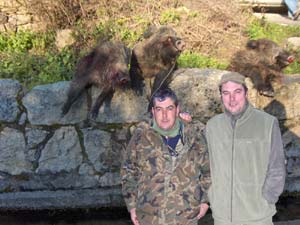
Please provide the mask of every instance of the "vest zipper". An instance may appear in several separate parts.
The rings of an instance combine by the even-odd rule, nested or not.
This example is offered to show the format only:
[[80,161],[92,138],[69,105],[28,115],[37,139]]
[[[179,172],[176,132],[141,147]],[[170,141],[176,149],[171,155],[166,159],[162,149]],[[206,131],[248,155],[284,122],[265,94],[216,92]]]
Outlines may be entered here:
[[233,219],[233,179],[234,175],[233,177],[234,161],[234,144],[235,130],[235,126],[233,126],[232,141],[232,151],[231,166],[231,198],[230,207],[231,211],[230,215],[231,214],[230,220],[232,223]]

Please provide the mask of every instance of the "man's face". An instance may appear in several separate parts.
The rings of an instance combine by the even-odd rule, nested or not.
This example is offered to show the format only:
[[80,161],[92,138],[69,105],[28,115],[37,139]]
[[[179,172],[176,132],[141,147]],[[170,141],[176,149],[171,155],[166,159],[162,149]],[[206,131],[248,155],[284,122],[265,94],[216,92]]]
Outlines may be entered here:
[[235,115],[239,113],[243,110],[245,105],[247,101],[247,93],[242,85],[231,81],[229,81],[223,84],[222,83],[221,95],[222,101],[225,108],[227,110],[232,114]]
[[172,129],[175,124],[175,122],[179,112],[179,108],[178,106],[176,107],[172,99],[168,97],[165,100],[161,101],[161,102],[156,99],[154,101],[154,107],[152,107],[152,111],[153,117],[155,120],[159,128],[163,129],[164,130],[168,130]]

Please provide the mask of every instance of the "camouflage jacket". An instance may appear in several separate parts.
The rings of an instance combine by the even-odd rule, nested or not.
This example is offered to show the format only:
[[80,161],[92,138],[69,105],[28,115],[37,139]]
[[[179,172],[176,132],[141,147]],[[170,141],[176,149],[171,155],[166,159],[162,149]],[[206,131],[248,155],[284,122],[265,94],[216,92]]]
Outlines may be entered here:
[[135,208],[141,225],[147,224],[164,225],[177,225],[190,224],[190,222],[195,221],[199,210],[200,203],[204,202],[208,202],[207,191],[211,183],[209,167],[209,162],[208,153],[205,140],[203,134],[203,124],[194,121],[184,125],[182,139],[177,142],[176,150],[180,154],[176,157],[169,155],[168,147],[164,142],[160,134],[153,130],[148,123],[141,122],[135,131],[127,147],[126,154],[121,168],[122,184],[122,191],[128,210]]

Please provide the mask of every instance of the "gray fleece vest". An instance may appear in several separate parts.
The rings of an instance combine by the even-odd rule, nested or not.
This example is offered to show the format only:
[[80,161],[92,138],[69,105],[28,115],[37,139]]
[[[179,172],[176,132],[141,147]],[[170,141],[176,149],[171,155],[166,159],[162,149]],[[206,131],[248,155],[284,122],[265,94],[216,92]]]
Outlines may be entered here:
[[276,211],[274,205],[268,203],[262,196],[262,189],[266,176],[271,146],[271,134],[274,121],[274,117],[256,109],[249,105],[242,117],[238,119],[233,129],[229,117],[223,113],[214,117],[207,123],[206,132],[210,157],[212,185],[209,191],[209,198],[214,218],[226,222],[255,222],[274,215]]

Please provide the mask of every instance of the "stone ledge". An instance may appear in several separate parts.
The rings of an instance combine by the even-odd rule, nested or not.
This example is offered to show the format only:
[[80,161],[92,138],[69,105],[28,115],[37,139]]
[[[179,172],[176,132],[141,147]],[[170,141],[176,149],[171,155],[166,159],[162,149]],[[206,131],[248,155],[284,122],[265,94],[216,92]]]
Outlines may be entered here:
[[239,1],[242,5],[245,4],[243,5],[248,5],[264,7],[285,7],[285,5],[284,0],[239,0]]
[[289,221],[275,222],[274,225],[299,225],[300,224],[300,220],[292,220],[294,221]]
[[42,191],[26,192],[4,193],[0,193],[0,210],[31,210],[54,209],[66,209],[93,208],[110,207],[112,208],[117,207],[121,207],[125,206],[120,187],[116,187],[112,188],[87,189],[75,190],[69,190],[65,191],[61,190],[55,191]]

